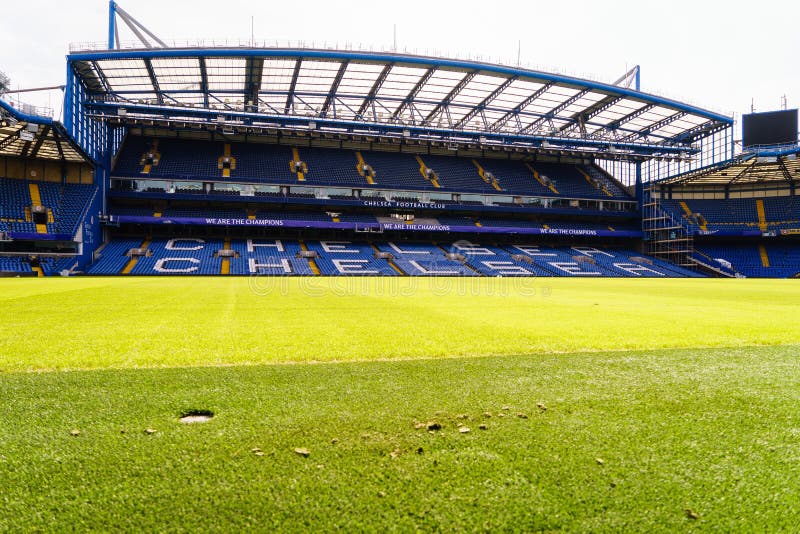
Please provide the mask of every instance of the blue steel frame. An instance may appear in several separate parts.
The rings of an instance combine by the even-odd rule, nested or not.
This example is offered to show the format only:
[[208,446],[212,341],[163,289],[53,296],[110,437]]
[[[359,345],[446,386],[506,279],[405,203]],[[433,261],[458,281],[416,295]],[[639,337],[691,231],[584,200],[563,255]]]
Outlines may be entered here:
[[76,73],[71,62],[67,62],[67,79],[64,98],[64,126],[68,134],[90,159],[94,165],[95,172],[94,181],[99,188],[101,194],[102,212],[106,212],[106,202],[109,184],[113,156],[119,148],[125,135],[125,128],[119,127],[112,127],[106,123],[90,117],[85,106],[88,90],[84,82]]
[[73,138],[65,129],[62,124],[49,117],[42,116],[25,113],[16,108],[4,100],[0,99],[0,110],[2,110],[8,115],[21,122],[48,127],[56,140],[59,154],[63,159],[64,155],[65,144],[69,146],[71,152],[70,157],[75,157],[80,159],[71,159],[71,161],[91,161],[91,158],[84,152],[82,148],[75,143]]
[[675,147],[652,144],[640,144],[629,142],[616,142],[605,140],[556,138],[540,135],[518,135],[465,131],[454,131],[449,129],[387,124],[378,126],[372,123],[315,118],[203,109],[182,108],[178,110],[170,107],[106,102],[86,102],[86,108],[91,109],[96,117],[117,118],[119,108],[129,111],[143,111],[153,116],[169,119],[171,114],[181,117],[178,121],[185,122],[187,117],[193,117],[213,123],[216,118],[221,116],[228,120],[245,119],[249,121],[241,126],[253,125],[271,129],[280,129],[305,127],[311,122],[339,130],[346,130],[350,133],[361,136],[378,136],[382,135],[398,137],[406,131],[416,137],[423,136],[438,136],[435,140],[444,141],[468,140],[479,144],[483,138],[510,145],[516,143],[525,143],[532,148],[556,150],[560,147],[567,149],[604,150],[611,148],[630,151],[631,158],[637,156],[644,157],[667,153],[677,156],[681,154],[692,153],[694,149],[683,146]]
[[[686,155],[699,155],[699,161],[687,164],[691,167],[733,157],[733,118],[673,100],[640,92],[640,69],[634,72],[634,89],[555,74],[469,61],[383,53],[300,49],[251,49],[247,48],[114,50],[116,39],[116,3],[112,0],[109,4],[108,51],[74,53],[67,57],[67,89],[65,95],[65,124],[68,131],[96,163],[96,180],[101,186],[104,213],[112,157],[119,147],[126,131],[125,127],[113,127],[101,118],[120,118],[119,109],[143,114],[149,118],[215,122],[219,119],[269,129],[308,129],[320,127],[361,136],[374,135],[483,144],[485,140],[506,145],[521,145],[529,149],[582,150],[595,158],[622,181],[636,185],[636,197],[641,201],[644,182],[664,177],[662,165],[671,173],[669,157],[677,162],[679,172]],[[395,124],[378,121],[374,112],[371,120],[344,120],[336,117],[337,97],[364,98],[356,119],[366,119],[365,110],[375,107],[376,93],[392,66],[397,63],[426,69],[426,73],[406,97],[400,97],[394,116],[405,106],[413,106],[417,90],[436,69],[454,69],[464,73],[464,77],[443,101],[418,102],[435,106],[428,119],[442,109],[447,113],[454,96],[479,72],[507,77],[506,81],[477,105],[469,106],[467,114],[452,127],[444,128],[421,124]],[[256,58],[287,58],[297,60],[293,80],[286,97],[286,109],[263,114],[252,110],[211,109],[206,67],[206,58],[243,58],[247,60],[248,73],[242,90],[212,91],[216,94],[242,94],[247,104],[249,95],[267,94],[252,86],[252,75],[249,71]],[[74,68],[75,62],[93,62],[115,59],[142,59],[147,67],[158,105],[94,99]],[[197,58],[200,69],[200,89],[185,92],[203,95],[204,108],[163,105],[175,91],[161,91],[151,66],[154,58]],[[544,90],[558,83],[580,90],[577,94],[548,111],[539,114],[523,111],[522,104],[511,110],[490,107],[493,99],[508,85],[520,77],[543,83]],[[606,131],[614,129],[623,133],[621,140],[539,134],[536,130],[591,91],[607,94],[605,98],[571,117],[557,117],[566,123],[557,132],[563,134],[588,124]],[[337,76],[327,93],[306,94],[294,90],[300,63],[304,59],[341,62]],[[356,95],[337,95],[339,82],[348,63],[357,61],[384,64],[384,70],[368,93]],[[460,129],[472,118],[486,110],[503,111],[502,125],[514,119],[521,126],[515,133],[487,127],[481,131]],[[644,107],[608,124],[591,123],[591,119],[626,98],[644,102]],[[704,123],[672,137],[646,136],[688,114],[707,119]],[[325,97],[325,103],[319,116],[304,117],[288,114],[293,103],[305,96]],[[674,113],[640,130],[626,129],[623,125],[658,106],[671,109]],[[524,115],[535,120],[523,128],[519,117]],[[627,181],[615,171],[622,169]]]
[[54,122],[51,118],[27,114],[20,111],[3,100],[0,100],[0,107],[16,119],[24,122],[48,126],[52,126]]
[[109,12],[108,35],[108,46],[109,50],[113,50],[115,47],[116,25],[116,4],[113,0],[109,0]]
[[[678,153],[694,152],[691,142],[707,134],[705,130],[733,126],[732,118],[672,100],[622,87],[560,75],[504,66],[465,61],[394,54],[302,49],[228,49],[173,49],[117,50],[75,53],[68,56],[68,64],[84,61],[91,62],[115,59],[141,59],[147,62],[155,58],[197,58],[201,60],[208,58],[277,58],[330,60],[343,62],[358,61],[410,65],[429,69],[448,68],[461,70],[466,74],[477,71],[517,78],[529,78],[548,84],[559,83],[580,88],[585,92],[593,90],[605,93],[614,98],[630,98],[646,103],[648,109],[658,106],[668,107],[676,112],[665,124],[684,114],[699,116],[708,120],[696,128],[697,132],[684,132],[672,138],[663,138],[657,143],[627,143],[637,138],[637,130],[624,130],[619,123],[614,126],[628,134],[622,142],[580,139],[528,134],[528,127],[516,134],[419,126],[406,126],[382,123],[377,121],[345,121],[318,116],[302,119],[279,113],[247,115],[233,111],[205,110],[141,105],[138,109],[145,110],[150,109],[161,116],[173,115],[184,116],[189,109],[194,116],[209,116],[228,115],[255,120],[284,121],[293,124],[312,121],[333,127],[352,128],[357,127],[374,129],[378,133],[388,133],[411,129],[411,134],[430,134],[448,137],[486,137],[510,143],[518,142],[535,143],[545,140],[555,143],[566,143],[572,146],[605,146],[634,151],[642,147],[644,157],[650,157],[659,152]],[[512,110],[512,115],[537,117],[537,124],[553,117],[562,106],[545,113],[534,113]],[[130,108],[130,103],[111,102],[87,103],[93,107]],[[177,94],[181,91],[162,91],[154,87],[154,92],[161,101],[171,93]],[[290,90],[286,102],[291,102],[304,95]],[[210,98],[206,86],[204,91],[188,90],[183,93],[203,94],[204,100]],[[240,90],[214,91],[219,94],[245,94],[246,88]],[[329,92],[313,94],[333,101],[335,95]],[[340,96],[363,98],[366,105],[371,95],[342,95]],[[449,102],[428,101],[423,103],[447,106]],[[573,124],[577,124],[577,119],[559,118]],[[651,127],[648,134],[656,129]]]

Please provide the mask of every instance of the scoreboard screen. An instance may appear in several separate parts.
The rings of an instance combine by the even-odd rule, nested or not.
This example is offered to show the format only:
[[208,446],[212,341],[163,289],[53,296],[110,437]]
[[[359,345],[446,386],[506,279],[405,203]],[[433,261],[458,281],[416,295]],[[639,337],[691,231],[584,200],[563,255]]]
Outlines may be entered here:
[[798,142],[798,109],[750,114],[743,115],[743,147],[758,145],[792,144]]

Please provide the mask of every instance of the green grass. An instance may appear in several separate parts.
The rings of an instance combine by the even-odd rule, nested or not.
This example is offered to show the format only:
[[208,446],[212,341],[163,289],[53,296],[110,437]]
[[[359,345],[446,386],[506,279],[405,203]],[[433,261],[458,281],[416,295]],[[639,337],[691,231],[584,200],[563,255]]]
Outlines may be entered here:
[[640,280],[506,279],[268,278],[156,278],[24,279],[0,281],[0,325],[13,335],[0,336],[0,367],[1,371],[176,366],[449,357],[588,351],[799,344],[800,330],[791,318],[800,317],[800,285],[792,280]]
[[[798,408],[800,397],[797,347],[780,348],[688,350],[304,365],[31,373],[3,375],[0,403],[0,530],[204,531],[277,530],[462,530],[673,531],[691,528],[733,532],[796,531],[800,526]],[[216,418],[202,425],[181,425],[176,418],[187,409],[213,409]],[[414,422],[441,422],[443,429],[433,434],[414,428]],[[292,451],[299,446],[311,450],[306,459]],[[459,422],[472,428],[468,435],[457,432]],[[687,518],[686,509],[696,512],[700,519]]]
[[[0,280],[0,531],[309,531],[464,531],[797,531],[800,527],[800,439],[799,286],[791,281],[719,280],[427,280],[345,279],[97,278],[93,279]],[[216,416],[207,424],[181,425],[177,417],[191,410],[212,410]],[[431,434],[414,423],[436,421],[444,428]],[[292,452],[297,446],[310,449],[308,458]]]

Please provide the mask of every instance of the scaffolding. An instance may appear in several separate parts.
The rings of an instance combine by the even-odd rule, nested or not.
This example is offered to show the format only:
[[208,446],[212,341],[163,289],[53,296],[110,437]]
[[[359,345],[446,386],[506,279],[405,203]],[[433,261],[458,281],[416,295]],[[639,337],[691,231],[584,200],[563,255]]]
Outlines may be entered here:
[[677,219],[669,212],[662,208],[658,197],[654,193],[652,184],[643,190],[642,209],[642,228],[644,235],[645,252],[650,255],[673,263],[685,268],[696,269],[698,264],[692,259],[694,253],[694,242],[693,231],[684,221]]

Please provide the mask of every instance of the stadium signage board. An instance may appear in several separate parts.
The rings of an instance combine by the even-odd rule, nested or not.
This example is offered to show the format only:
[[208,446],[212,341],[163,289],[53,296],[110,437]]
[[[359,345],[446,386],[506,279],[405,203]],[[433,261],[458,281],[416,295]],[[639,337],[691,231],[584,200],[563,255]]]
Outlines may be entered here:
[[[417,209],[504,213],[521,213],[559,215],[574,215],[577,211],[573,208],[542,207],[531,204],[525,204],[510,206],[480,205],[466,205],[422,202],[404,202],[381,200],[365,200],[313,199],[301,198],[281,197],[275,200],[284,205],[339,207],[361,207],[399,209]],[[133,192],[112,190],[110,194],[111,198],[148,198],[196,201],[200,195],[194,194]],[[637,215],[637,211],[617,211],[585,208],[580,210],[581,215],[596,215],[606,217],[622,217],[629,218]],[[203,200],[210,201],[233,202],[253,202],[252,197],[219,195],[202,195]],[[591,200],[598,201],[602,199],[568,199],[572,200]],[[635,205],[635,201],[629,201],[627,205]]]
[[408,232],[412,231],[495,234],[513,234],[600,237],[641,237],[643,232],[622,230],[614,231],[597,229],[563,228],[487,227],[423,224],[330,222],[272,219],[164,217],[132,216],[121,215],[113,217],[118,223],[144,224],[227,226],[245,226],[352,230],[375,231],[399,231]]
[[733,236],[749,237],[762,236],[762,232],[759,230],[730,231],[728,230],[698,230],[695,234],[702,236],[726,236],[735,237]]
[[365,200],[361,204],[366,207],[376,207],[399,208],[405,208],[409,209],[413,208],[436,209],[447,209],[448,205],[437,203],[392,201],[383,201]]

